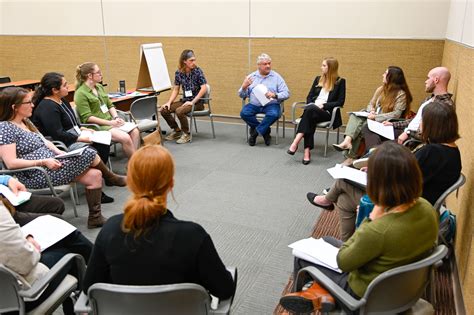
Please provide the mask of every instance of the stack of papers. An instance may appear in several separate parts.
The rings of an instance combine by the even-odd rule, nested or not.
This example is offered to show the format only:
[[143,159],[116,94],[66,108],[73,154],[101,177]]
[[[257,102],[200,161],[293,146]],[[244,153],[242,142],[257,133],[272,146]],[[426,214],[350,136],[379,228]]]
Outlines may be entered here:
[[65,158],[70,157],[82,155],[83,151],[88,147],[83,147],[63,154],[57,155],[54,157],[57,159]]
[[123,125],[117,128],[123,131],[128,133],[132,130],[138,126],[134,123],[130,122],[125,122],[124,125]]
[[307,238],[293,243],[287,246],[293,249],[293,256],[300,258],[305,260],[325,267],[332,270],[342,273],[342,270],[339,269],[337,262],[337,255],[340,249],[328,243],[322,239]]
[[19,191],[17,195],[16,195],[11,191],[9,187],[2,185],[0,185],[0,194],[2,194],[13,206],[17,206],[29,200],[31,196],[31,193],[26,191]]
[[35,240],[40,246],[42,252],[46,249],[55,244],[76,230],[76,227],[63,220],[53,216],[49,215],[46,215],[38,217],[22,227],[21,226],[22,231],[25,236],[31,234]]
[[89,138],[92,142],[97,143],[108,145],[112,144],[111,143],[111,133],[108,131],[94,131],[84,130],[82,131],[81,132],[81,136],[85,136]]
[[364,186],[368,185],[367,184],[367,173],[356,169],[338,164],[337,164],[332,168],[327,169],[328,173],[335,179],[346,179],[355,182]]
[[258,100],[263,107],[271,101],[271,99],[267,98],[265,94],[268,92],[268,88],[265,85],[261,84],[257,84],[252,90],[252,92]]
[[373,120],[368,119],[367,121],[369,130],[382,136],[390,140],[394,140],[394,129],[392,125],[385,126],[383,123],[377,122]]
[[366,118],[368,117],[370,113],[365,111],[359,111],[355,112],[349,112],[349,113],[354,115],[358,117],[366,117]]

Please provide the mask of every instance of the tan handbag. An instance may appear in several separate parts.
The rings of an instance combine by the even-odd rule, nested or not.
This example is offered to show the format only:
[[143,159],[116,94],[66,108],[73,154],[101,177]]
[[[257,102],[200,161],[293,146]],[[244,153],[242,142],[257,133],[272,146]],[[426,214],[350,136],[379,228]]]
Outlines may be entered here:
[[162,129],[158,128],[153,132],[144,137],[143,138],[143,146],[152,145],[161,145],[162,138],[161,135],[161,130]]

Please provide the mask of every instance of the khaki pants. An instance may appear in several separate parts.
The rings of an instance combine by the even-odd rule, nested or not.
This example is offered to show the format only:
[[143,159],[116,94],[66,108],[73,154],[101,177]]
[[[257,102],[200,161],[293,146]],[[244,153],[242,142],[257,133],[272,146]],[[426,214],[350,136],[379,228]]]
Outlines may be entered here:
[[341,239],[346,242],[355,231],[356,213],[356,209],[359,204],[360,198],[366,193],[363,190],[348,183],[342,179],[337,179],[326,196],[326,199],[336,204],[339,211],[340,219]]
[[[188,121],[187,114],[191,112],[193,106],[181,106],[185,103],[181,101],[177,101],[170,104],[170,109],[162,109],[161,114],[168,124],[171,129],[177,130],[181,129],[185,133],[189,134],[189,125]],[[204,106],[202,102],[195,103],[195,110],[203,110]],[[176,113],[181,125],[180,129],[175,119],[171,113]]]

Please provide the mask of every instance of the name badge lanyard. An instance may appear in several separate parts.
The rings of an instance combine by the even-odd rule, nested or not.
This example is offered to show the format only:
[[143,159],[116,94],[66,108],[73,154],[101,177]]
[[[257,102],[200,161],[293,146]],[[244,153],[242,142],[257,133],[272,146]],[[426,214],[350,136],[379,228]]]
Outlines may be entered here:
[[67,107],[64,103],[65,102],[61,102],[60,107],[66,114],[71,123],[72,123],[73,127],[78,134],[80,135],[81,132],[79,123],[73,113],[71,113]]

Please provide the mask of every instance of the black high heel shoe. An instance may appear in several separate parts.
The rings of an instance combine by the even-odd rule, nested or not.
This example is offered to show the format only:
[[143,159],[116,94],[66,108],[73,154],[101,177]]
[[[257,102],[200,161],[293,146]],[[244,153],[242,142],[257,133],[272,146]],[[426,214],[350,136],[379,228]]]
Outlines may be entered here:
[[292,151],[289,149],[285,152],[290,155],[294,155],[298,149],[298,147],[297,145],[295,151]]
[[311,160],[311,154],[309,154],[309,160],[305,160],[303,157],[302,162],[303,165],[307,165],[310,164]]

